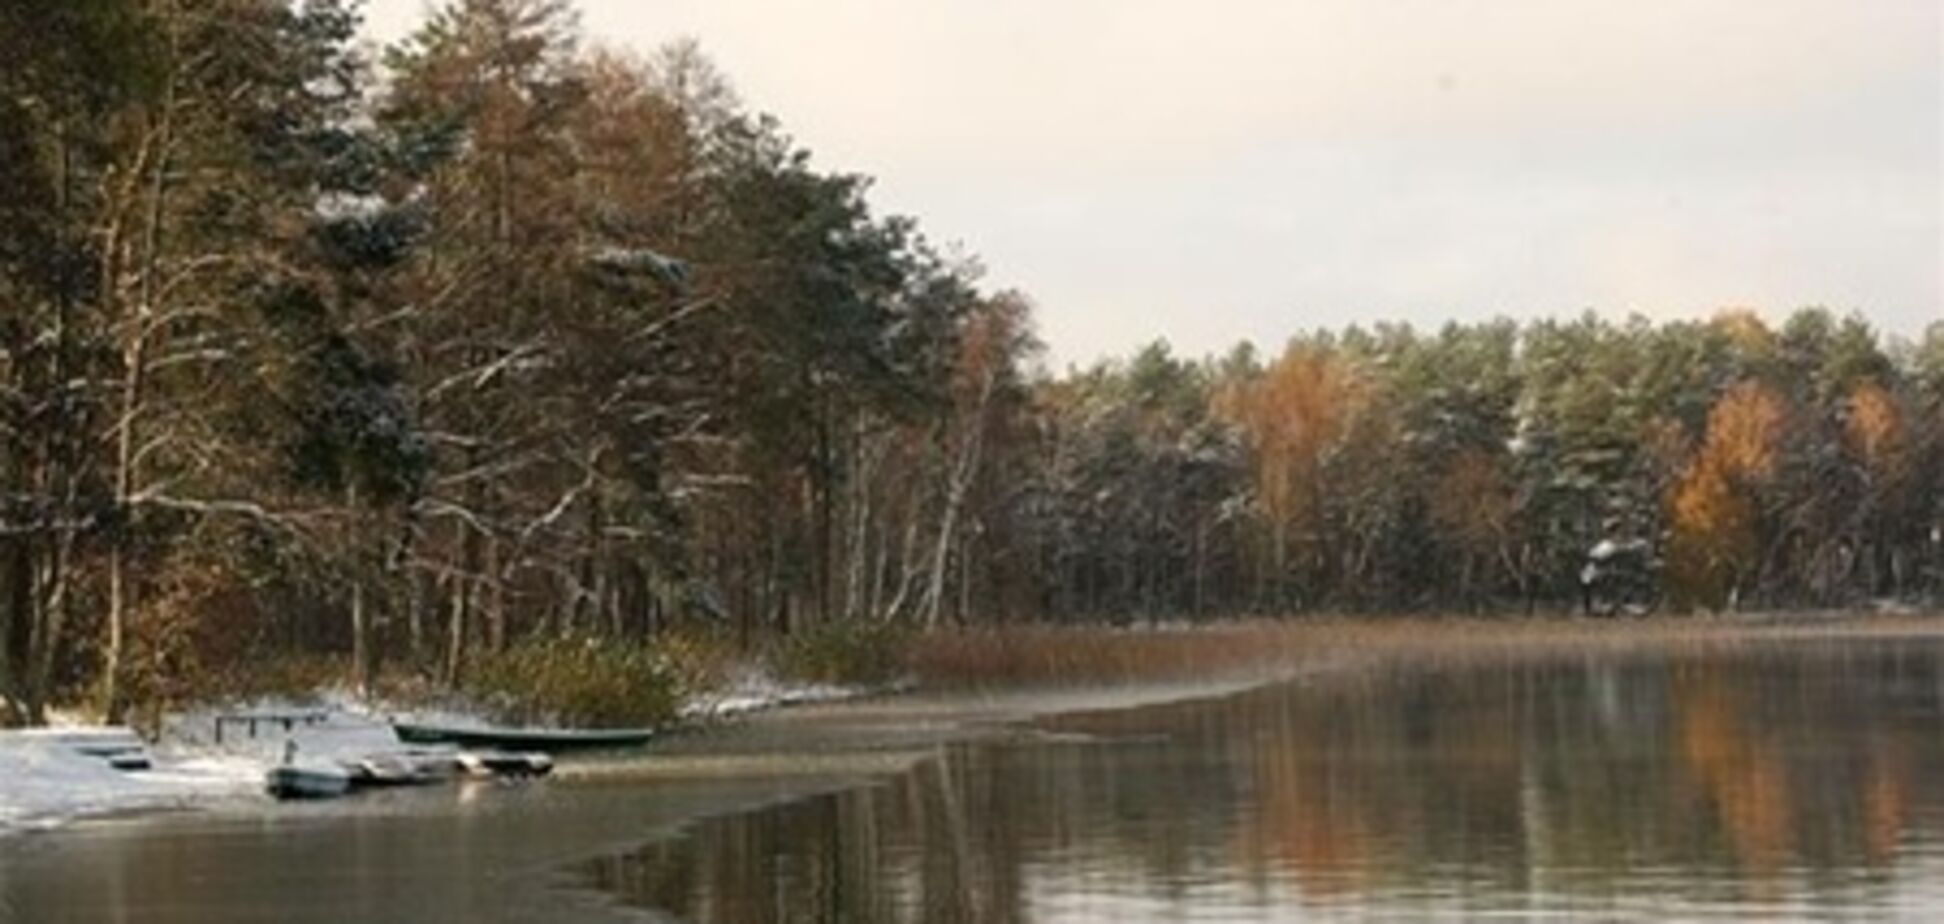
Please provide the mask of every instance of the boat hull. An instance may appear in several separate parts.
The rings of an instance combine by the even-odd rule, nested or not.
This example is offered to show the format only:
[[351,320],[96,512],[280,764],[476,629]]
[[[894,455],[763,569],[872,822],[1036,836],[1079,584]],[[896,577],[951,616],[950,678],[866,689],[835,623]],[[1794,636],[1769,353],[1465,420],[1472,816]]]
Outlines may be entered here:
[[407,754],[372,755],[346,764],[354,788],[386,788],[430,785],[448,780],[460,772],[457,754]]
[[401,742],[416,744],[452,744],[464,747],[488,748],[506,751],[535,751],[549,753],[638,747],[650,740],[655,732],[647,729],[573,730],[552,731],[453,727],[408,723],[394,723],[394,732]]
[[349,773],[334,767],[312,767],[289,765],[279,765],[266,772],[265,788],[268,793],[277,799],[324,799],[340,797],[349,792],[352,781]]
[[462,753],[459,758],[459,766],[468,776],[507,779],[523,779],[541,777],[550,774],[553,768],[553,761],[547,754],[540,752],[519,752],[484,751]]

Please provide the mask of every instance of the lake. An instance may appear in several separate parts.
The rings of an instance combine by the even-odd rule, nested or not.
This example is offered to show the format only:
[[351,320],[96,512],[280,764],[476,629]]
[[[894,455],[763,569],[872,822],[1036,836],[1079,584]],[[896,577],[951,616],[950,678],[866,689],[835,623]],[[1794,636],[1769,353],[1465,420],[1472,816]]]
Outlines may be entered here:
[[919,714],[863,721],[839,708],[679,744],[671,761],[742,751],[769,755],[733,772],[391,794],[326,806],[238,806],[205,813],[122,820],[0,842],[0,921],[538,921],[853,922],[1287,921],[1340,918],[1855,919],[1934,919],[1944,909],[1944,649],[1935,639],[1777,642],[1699,653],[1344,670],[1230,695],[1132,708],[1075,712],[967,737]]

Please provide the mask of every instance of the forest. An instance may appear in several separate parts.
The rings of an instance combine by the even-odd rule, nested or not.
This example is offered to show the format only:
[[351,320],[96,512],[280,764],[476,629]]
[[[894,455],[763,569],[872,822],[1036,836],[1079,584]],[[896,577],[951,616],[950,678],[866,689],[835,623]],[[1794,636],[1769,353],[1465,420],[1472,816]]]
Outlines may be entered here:
[[677,632],[712,632],[746,645],[838,625],[930,629],[1022,623],[1128,623],[1324,613],[1637,613],[1917,605],[1944,596],[1944,321],[1904,338],[1874,331],[1861,313],[1808,307],[1771,323],[1750,309],[1676,322],[1566,312],[1554,320],[1312,330],[1292,305],[1287,343],[1204,358],[1177,356],[1166,342],[1079,368],[1048,369],[1027,294],[987,286],[976,258],[931,242],[911,219],[872,211],[869,177],[830,170],[734,89],[692,42],[638,56],[587,44],[565,0],[449,0],[406,40],[379,51],[362,39],[355,0],[5,0],[0,9],[0,448],[0,723],[41,721],[50,703],[87,699],[111,717],[197,671],[295,652],[341,657],[357,678],[400,667],[452,685],[481,654],[548,637],[637,646]]

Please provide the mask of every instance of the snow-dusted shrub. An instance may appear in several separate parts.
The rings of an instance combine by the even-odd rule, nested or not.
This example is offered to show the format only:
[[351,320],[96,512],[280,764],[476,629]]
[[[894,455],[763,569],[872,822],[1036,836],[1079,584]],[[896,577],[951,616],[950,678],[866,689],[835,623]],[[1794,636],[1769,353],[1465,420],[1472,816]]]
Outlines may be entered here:
[[896,680],[904,674],[908,633],[899,626],[871,621],[834,621],[799,631],[783,641],[777,655],[777,668],[783,676],[793,679],[822,683],[872,685]]
[[645,644],[590,638],[566,638],[523,642],[502,652],[481,654],[473,663],[464,686],[467,694],[501,721],[523,724],[551,724],[576,727],[638,727],[660,725],[675,716],[683,691],[679,672],[665,655]]

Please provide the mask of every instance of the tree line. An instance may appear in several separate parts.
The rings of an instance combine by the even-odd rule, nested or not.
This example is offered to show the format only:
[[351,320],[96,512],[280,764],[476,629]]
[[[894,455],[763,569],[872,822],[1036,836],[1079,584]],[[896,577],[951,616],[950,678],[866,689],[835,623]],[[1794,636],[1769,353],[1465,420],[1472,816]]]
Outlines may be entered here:
[[1056,376],[1044,370],[1025,295],[985,288],[976,260],[930,243],[911,220],[873,213],[865,176],[821,170],[776,121],[749,109],[692,43],[637,57],[584,46],[566,0],[451,0],[399,44],[371,54],[353,0],[74,0],[0,4],[0,463],[0,718],[35,722],[57,697],[90,697],[110,716],[198,670],[272,652],[337,652],[361,683],[390,663],[453,683],[472,655],[536,637],[651,638],[672,628],[709,627],[745,641],[837,625],[903,626],[1351,610],[1837,605],[1944,589],[1944,327],[1913,343],[1886,343],[1859,320],[1806,310],[1773,331],[1749,314],[1696,323],[1572,321],[1306,333],[1273,357],[1175,358],[1165,345]]
[[1597,317],[1447,326],[1433,334],[1390,325],[1300,335],[1267,360],[1245,345],[1218,360],[1182,361],[1160,342],[1122,360],[1037,386],[1043,453],[1022,483],[1032,484],[1046,604],[1026,611],[1077,615],[1273,613],[1304,611],[1584,611],[1593,613],[1843,607],[1935,599],[1944,585],[1944,324],[1933,324],[1920,342],[1885,343],[1861,318],[1804,308],[1774,330],[1748,311],[1657,325],[1637,316],[1618,324]]

